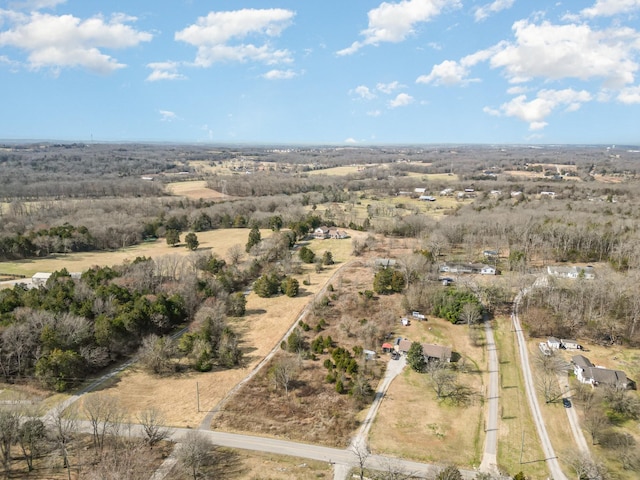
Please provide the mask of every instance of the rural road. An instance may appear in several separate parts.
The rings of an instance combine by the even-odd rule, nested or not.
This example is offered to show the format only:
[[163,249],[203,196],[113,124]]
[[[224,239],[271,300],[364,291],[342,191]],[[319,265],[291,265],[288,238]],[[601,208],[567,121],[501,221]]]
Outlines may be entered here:
[[[572,407],[564,409],[567,414],[570,426],[574,439],[575,443],[581,454],[591,455],[590,453],[588,445],[584,435],[580,427],[576,411],[572,403]],[[561,391],[565,391],[562,398],[567,398],[571,400],[571,395],[568,389],[568,376],[567,372],[558,375]]]
[[499,365],[496,345],[490,321],[485,321],[485,335],[488,354],[489,386],[488,397],[488,416],[485,429],[486,433],[485,446],[480,468],[482,472],[494,474],[498,475],[497,456],[498,413],[499,401],[499,394],[498,390],[499,382],[499,373],[498,369]]
[[526,392],[532,415],[538,434],[549,471],[553,480],[568,480],[562,471],[553,447],[549,438],[536,394],[535,387],[529,361],[527,346],[518,316],[518,307],[523,297],[528,294],[530,288],[525,288],[515,297],[512,318],[513,326],[515,331],[519,347],[522,371],[525,382]]

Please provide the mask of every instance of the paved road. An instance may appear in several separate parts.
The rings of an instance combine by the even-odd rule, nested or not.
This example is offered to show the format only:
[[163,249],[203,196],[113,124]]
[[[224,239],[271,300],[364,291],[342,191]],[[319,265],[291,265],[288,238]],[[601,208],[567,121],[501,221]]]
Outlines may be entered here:
[[491,324],[488,320],[485,324],[485,335],[488,354],[489,381],[488,402],[488,416],[485,430],[486,434],[485,447],[481,464],[479,469],[484,472],[498,475],[497,456],[498,411],[499,401],[499,393],[498,389],[499,383],[499,365],[496,346]]
[[516,297],[512,316],[512,320],[519,347],[521,362],[521,366],[525,382],[527,397],[546,461],[552,480],[568,480],[562,471],[556,455],[548,435],[535,390],[535,386],[530,366],[527,347],[518,316],[518,307],[523,297],[528,293],[529,289],[523,289]]

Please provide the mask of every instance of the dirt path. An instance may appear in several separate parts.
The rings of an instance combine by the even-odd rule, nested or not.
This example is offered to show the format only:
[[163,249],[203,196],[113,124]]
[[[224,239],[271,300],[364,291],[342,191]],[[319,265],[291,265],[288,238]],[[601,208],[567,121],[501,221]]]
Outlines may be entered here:
[[488,417],[485,431],[486,435],[484,451],[482,461],[480,466],[480,470],[487,473],[498,474],[497,457],[498,410],[499,402],[499,394],[498,390],[499,380],[499,365],[496,346],[491,323],[487,321],[485,325],[486,344],[489,356],[488,362],[489,380],[489,389],[487,398],[488,402]]

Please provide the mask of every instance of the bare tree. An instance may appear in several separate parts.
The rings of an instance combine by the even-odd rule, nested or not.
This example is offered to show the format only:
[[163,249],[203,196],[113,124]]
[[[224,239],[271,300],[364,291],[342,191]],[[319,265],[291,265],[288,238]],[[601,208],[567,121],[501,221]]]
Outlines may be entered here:
[[538,376],[537,383],[538,387],[544,396],[546,403],[552,403],[559,400],[563,395],[559,385],[557,376],[555,374],[544,372]]
[[94,449],[98,450],[102,452],[104,448],[104,442],[106,433],[118,415],[119,406],[117,400],[111,396],[99,393],[94,393],[85,397],[83,404],[84,411],[89,419],[92,429]]
[[138,421],[143,429],[145,441],[149,446],[153,446],[159,442],[167,438],[170,434],[170,430],[164,426],[165,419],[161,412],[154,408],[150,408],[141,412],[137,417]]
[[213,457],[212,450],[212,445],[210,441],[202,432],[195,430],[187,433],[184,439],[178,447],[176,456],[180,465],[192,474],[194,480],[197,480],[199,474],[202,467]]
[[480,321],[482,317],[481,316],[480,309],[477,305],[470,303],[465,303],[460,313],[460,320],[470,326],[474,325]]
[[569,463],[576,473],[578,479],[599,480],[608,480],[610,477],[605,466],[596,462],[590,455],[582,454],[569,459]]
[[165,374],[175,371],[172,359],[175,354],[175,341],[169,336],[160,337],[154,334],[144,337],[144,339],[138,353],[140,363],[149,371],[156,374]]
[[14,411],[6,410],[0,410],[0,455],[2,460],[3,468],[7,477],[10,475],[11,463],[11,450],[18,437],[19,432],[20,418],[18,414]]
[[435,392],[439,400],[445,397],[449,394],[456,382],[456,374],[442,362],[434,361],[430,361],[427,365],[427,371],[431,380],[431,385]]
[[68,480],[71,480],[71,465],[69,459],[69,445],[72,440],[74,435],[77,431],[77,411],[73,405],[67,408],[64,402],[53,409],[49,417],[53,439],[60,455],[63,460],[63,465],[65,469],[66,467]]
[[351,446],[351,452],[355,455],[359,470],[358,474],[360,480],[364,480],[365,476],[365,467],[367,460],[371,454],[369,449],[365,442],[358,442]]
[[286,395],[288,396],[291,383],[299,373],[301,366],[301,361],[299,356],[282,356],[275,361],[269,372],[273,382],[276,387],[282,387],[284,390]]

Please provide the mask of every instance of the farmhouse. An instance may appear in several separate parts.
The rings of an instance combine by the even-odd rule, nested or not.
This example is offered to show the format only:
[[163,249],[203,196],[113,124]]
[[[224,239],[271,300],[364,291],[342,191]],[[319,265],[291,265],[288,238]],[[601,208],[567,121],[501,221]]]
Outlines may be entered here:
[[434,360],[446,362],[450,362],[452,355],[452,351],[451,347],[442,346],[433,344],[422,344],[422,351],[425,361],[429,362]]
[[576,279],[581,277],[587,279],[594,279],[595,275],[594,268],[590,266],[583,267],[575,266],[547,266],[547,273],[552,276],[559,278],[563,278]]

